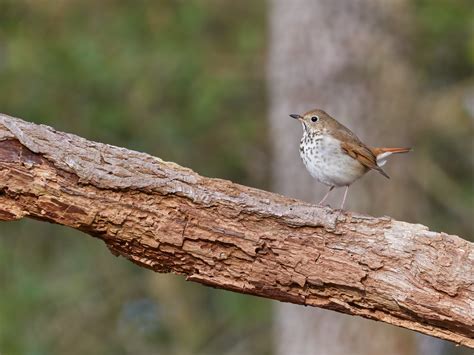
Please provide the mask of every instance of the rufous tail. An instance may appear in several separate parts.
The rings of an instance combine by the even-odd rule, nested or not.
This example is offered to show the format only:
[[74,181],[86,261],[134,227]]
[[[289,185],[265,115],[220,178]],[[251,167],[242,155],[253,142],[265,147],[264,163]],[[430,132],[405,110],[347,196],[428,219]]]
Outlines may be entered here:
[[377,165],[380,167],[384,166],[386,162],[387,157],[388,157],[393,154],[405,153],[409,152],[413,149],[411,148],[392,148],[378,147],[375,147],[371,148],[372,153],[376,156],[377,160]]
[[411,151],[413,149],[411,148],[393,148],[375,147],[371,148],[371,149],[374,155],[377,156],[384,153],[388,153],[392,154],[397,153],[406,153]]

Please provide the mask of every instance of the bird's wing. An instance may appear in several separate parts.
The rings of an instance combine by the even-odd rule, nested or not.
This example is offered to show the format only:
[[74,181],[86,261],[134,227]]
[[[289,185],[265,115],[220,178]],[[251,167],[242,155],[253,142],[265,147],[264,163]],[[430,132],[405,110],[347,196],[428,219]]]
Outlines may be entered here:
[[373,152],[355,136],[352,132],[344,130],[338,133],[344,136],[344,138],[341,142],[341,148],[351,157],[357,160],[366,167],[377,171],[388,179],[389,177],[380,166],[377,165],[377,159]]
[[336,121],[337,123],[337,128],[335,134],[336,138],[341,141],[341,147],[348,155],[354,159],[358,160],[361,164],[369,169],[375,170],[387,178],[390,178],[381,167],[377,164],[377,160],[376,155],[372,152],[370,148],[360,141],[360,140],[353,132],[343,125]]

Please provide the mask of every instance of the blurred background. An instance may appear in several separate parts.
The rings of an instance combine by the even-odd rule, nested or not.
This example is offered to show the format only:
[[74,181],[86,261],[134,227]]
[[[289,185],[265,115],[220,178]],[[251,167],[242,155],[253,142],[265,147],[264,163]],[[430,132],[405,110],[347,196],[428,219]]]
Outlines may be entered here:
[[[373,174],[350,191],[348,208],[376,215],[388,215],[469,239],[473,235],[474,199],[473,169],[474,87],[474,7],[471,0],[392,0],[378,6],[376,1],[332,2],[320,0],[223,1],[213,0],[102,0],[0,0],[0,112],[34,122],[44,124],[94,140],[145,152],[196,170],[201,175],[221,178],[314,201],[323,195],[316,182],[310,180],[297,154],[301,127],[289,127],[288,113],[299,113],[320,106],[352,128],[363,140],[374,145],[414,145],[415,151],[409,156],[395,158],[385,169],[393,178],[388,182]],[[156,274],[110,254],[102,242],[63,227],[29,220],[0,224],[0,354],[297,354],[303,351],[283,349],[278,331],[289,315],[279,311],[275,302],[213,289],[184,281],[180,276]],[[399,354],[469,354],[466,348],[418,339],[409,351],[400,346]],[[294,174],[304,180],[298,191],[286,187]],[[375,34],[355,46],[368,33]],[[306,353],[321,354],[314,348]]]

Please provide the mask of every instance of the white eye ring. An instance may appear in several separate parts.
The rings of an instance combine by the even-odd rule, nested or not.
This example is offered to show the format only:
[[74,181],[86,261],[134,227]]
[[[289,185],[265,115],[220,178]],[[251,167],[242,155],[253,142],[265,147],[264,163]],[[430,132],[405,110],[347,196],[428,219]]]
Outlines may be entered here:
[[319,119],[319,117],[317,116],[312,116],[311,119],[312,122],[317,122]]

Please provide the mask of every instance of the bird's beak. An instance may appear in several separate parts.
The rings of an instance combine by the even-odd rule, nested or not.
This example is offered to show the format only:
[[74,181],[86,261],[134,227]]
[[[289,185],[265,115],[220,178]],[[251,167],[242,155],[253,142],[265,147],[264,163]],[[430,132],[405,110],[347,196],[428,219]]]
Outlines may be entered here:
[[289,116],[295,119],[299,119],[298,120],[303,118],[301,115],[297,114],[290,114]]

